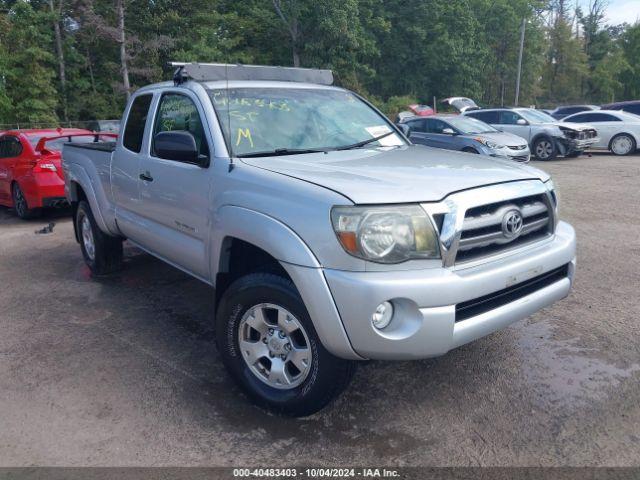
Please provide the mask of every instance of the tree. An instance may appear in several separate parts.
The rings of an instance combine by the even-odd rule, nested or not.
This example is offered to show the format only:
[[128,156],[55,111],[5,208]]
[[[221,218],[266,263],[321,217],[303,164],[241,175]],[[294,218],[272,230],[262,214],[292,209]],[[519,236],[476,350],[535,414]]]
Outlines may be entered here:
[[[56,112],[58,94],[54,86],[55,72],[55,58],[50,52],[52,43],[51,30],[46,13],[36,11],[27,1],[19,0],[11,8],[3,26],[7,28],[2,33],[3,45],[10,46],[10,51],[7,47],[3,47],[4,85],[4,96],[10,98],[10,105],[6,114],[8,122],[23,123],[56,123],[58,119]],[[4,109],[8,108],[7,102],[0,100],[4,105]]]

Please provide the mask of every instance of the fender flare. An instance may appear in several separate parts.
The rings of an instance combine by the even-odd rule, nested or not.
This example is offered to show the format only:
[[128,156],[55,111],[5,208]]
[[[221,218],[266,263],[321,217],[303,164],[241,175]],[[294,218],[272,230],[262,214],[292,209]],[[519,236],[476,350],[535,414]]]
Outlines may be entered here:
[[280,262],[314,268],[320,268],[321,264],[303,240],[287,225],[263,213],[240,206],[226,205],[219,208],[212,229],[211,262],[212,279],[216,279],[216,275],[222,268],[223,252],[223,244],[226,238],[233,237],[247,242],[263,250]]
[[225,269],[225,241],[230,238],[238,239],[249,243],[263,250],[280,262],[300,294],[322,343],[331,353],[342,358],[354,360],[362,359],[353,349],[350,342],[322,270],[322,266],[309,247],[295,231],[280,221],[263,213],[243,207],[232,205],[225,205],[218,210],[212,228],[211,255],[211,276],[215,283],[216,275]]
[[78,196],[77,187],[82,188],[88,201],[95,219],[99,227],[102,231],[111,235],[118,235],[118,232],[112,232],[104,218],[103,213],[99,207],[95,190],[89,176],[83,167],[75,165],[71,168],[66,169],[67,186],[65,188],[69,202],[78,202]]

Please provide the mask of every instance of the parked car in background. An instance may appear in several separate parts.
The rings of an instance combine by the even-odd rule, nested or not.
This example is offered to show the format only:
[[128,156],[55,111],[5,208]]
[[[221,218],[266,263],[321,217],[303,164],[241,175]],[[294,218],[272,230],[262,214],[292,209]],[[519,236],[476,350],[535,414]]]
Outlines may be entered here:
[[436,114],[433,108],[427,105],[417,104],[413,104],[408,106],[406,110],[399,112],[395,120],[396,124],[408,118],[417,117],[415,116],[422,117],[428,116]]
[[118,133],[120,128],[120,120],[96,120],[89,123],[87,127],[90,130],[94,132],[99,132]]
[[450,97],[441,101],[446,106],[448,106],[461,113],[468,111],[481,109],[472,99],[465,97]]
[[33,217],[44,207],[56,207],[66,204],[63,172],[61,166],[61,153],[63,142],[90,142],[95,140],[96,135],[88,130],[78,129],[35,129],[33,130],[11,130],[0,133],[0,204],[9,207],[13,207],[19,217],[25,219]]
[[474,118],[457,115],[450,116],[436,115],[425,118],[414,117],[403,121],[400,126],[406,126],[408,135],[412,142],[438,148],[461,151],[476,154],[482,154],[527,163],[530,159],[530,150],[526,141],[520,137],[506,132],[502,132],[487,124]]
[[640,143],[640,116],[622,111],[608,110],[602,110],[595,112],[585,112],[576,114],[565,118],[564,121],[568,123],[588,124],[592,125],[597,129],[599,136],[599,141],[592,147],[609,150],[616,155],[627,155],[635,153]]
[[557,122],[554,118],[539,110],[527,108],[497,108],[495,109],[486,109],[464,112],[463,115],[478,119],[487,123],[502,131],[508,132],[522,137],[529,143],[532,154],[539,160],[553,160],[557,155],[568,156],[579,156],[586,149],[598,142],[596,129],[589,125]]
[[612,103],[604,105],[601,108],[604,110],[621,110],[636,115],[640,115],[640,100],[636,100],[632,101],[629,101]]
[[544,111],[557,120],[561,120],[566,117],[573,114],[581,112],[599,110],[601,107],[594,105],[572,105],[568,106],[560,106],[550,112]]
[[214,287],[216,296],[215,335],[221,359],[241,388],[256,402],[283,414],[308,415],[322,408],[349,384],[357,360],[409,360],[438,356],[528,316],[569,294],[575,270],[575,233],[571,226],[558,220],[557,197],[549,174],[527,165],[410,144],[395,125],[352,92],[334,86],[331,71],[242,65],[180,64],[173,81],[137,89],[127,105],[118,142],[93,145],[64,144],[63,157],[67,195],[72,205],[76,235],[84,260],[94,274],[108,273],[121,266],[123,238]]

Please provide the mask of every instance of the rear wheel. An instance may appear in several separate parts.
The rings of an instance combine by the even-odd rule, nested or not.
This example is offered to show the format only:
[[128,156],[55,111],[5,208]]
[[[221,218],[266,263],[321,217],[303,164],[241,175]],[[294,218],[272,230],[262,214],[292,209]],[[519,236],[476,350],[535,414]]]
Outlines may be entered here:
[[610,143],[610,150],[616,155],[623,156],[628,155],[636,151],[637,146],[635,139],[631,136],[627,134],[619,134],[612,139]]
[[462,151],[466,153],[477,154],[479,154],[479,152],[475,149],[471,147],[465,147]]
[[295,416],[304,416],[312,414],[323,408],[347,386],[354,371],[355,363],[332,356],[324,347],[317,335],[305,306],[292,282],[280,276],[268,273],[253,273],[238,279],[223,294],[216,316],[216,341],[225,365],[238,384],[254,402],[278,413]]
[[75,221],[82,252],[85,262],[92,272],[97,275],[103,275],[118,270],[121,266],[123,252],[122,239],[104,234],[97,225],[89,204],[84,200],[79,202],[76,214]]
[[13,203],[14,209],[19,218],[24,219],[30,219],[36,217],[40,211],[37,209],[30,209],[26,198],[22,190],[17,182],[13,184],[12,191]]

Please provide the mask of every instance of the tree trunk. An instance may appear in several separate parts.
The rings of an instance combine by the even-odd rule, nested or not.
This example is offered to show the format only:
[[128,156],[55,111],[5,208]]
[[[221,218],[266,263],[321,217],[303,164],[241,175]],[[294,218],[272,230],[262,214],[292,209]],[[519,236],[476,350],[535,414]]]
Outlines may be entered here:
[[118,21],[117,31],[118,33],[118,42],[120,45],[120,54],[121,70],[123,81],[123,87],[127,100],[129,100],[131,93],[127,60],[126,45],[125,22],[125,11],[124,0],[117,0],[117,5],[116,5]]
[[289,19],[285,16],[281,5],[280,0],[272,0],[276,12],[279,17],[287,27],[290,36],[291,42],[293,66],[298,68],[300,65],[300,60],[299,47],[300,37],[299,20],[295,11],[292,11]]
[[60,25],[60,19],[63,8],[63,0],[59,1],[58,11],[56,11],[53,0],[49,0],[49,5],[52,15],[53,13],[54,32],[56,51],[58,62],[59,75],[61,90],[63,113],[63,118],[66,123],[68,120],[66,86],[66,67],[65,63],[62,36]]

